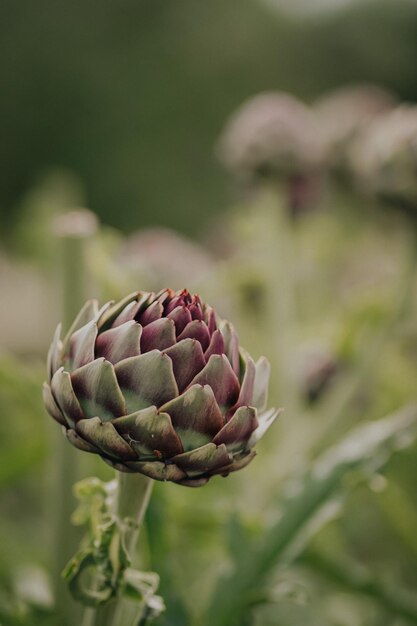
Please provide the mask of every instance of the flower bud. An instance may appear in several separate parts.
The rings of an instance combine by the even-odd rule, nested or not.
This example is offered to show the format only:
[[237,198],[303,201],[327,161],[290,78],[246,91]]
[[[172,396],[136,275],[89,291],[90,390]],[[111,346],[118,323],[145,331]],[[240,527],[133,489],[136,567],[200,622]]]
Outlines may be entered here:
[[86,302],[63,341],[58,327],[48,355],[48,381],[44,386],[44,401],[49,414],[61,424],[69,441],[79,449],[98,454],[108,463],[120,471],[139,472],[157,480],[171,481],[185,485],[198,486],[207,482],[211,476],[219,474],[224,476],[247,465],[254,456],[253,447],[279,413],[274,410],[265,411],[270,364],[263,357],[256,362],[240,347],[234,327],[228,322],[220,319],[212,308],[185,290],[176,292],[166,289],[158,293],[137,292],[116,303],[109,303],[100,309],[95,301]]

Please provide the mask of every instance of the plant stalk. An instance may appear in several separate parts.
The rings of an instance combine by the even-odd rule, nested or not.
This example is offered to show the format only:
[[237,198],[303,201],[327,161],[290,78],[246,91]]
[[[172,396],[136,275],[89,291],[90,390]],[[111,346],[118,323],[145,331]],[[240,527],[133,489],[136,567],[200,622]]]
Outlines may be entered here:
[[[54,471],[55,483],[52,509],[54,513],[53,579],[55,587],[56,612],[60,619],[73,623],[76,609],[68,590],[61,576],[62,570],[74,552],[79,541],[79,532],[70,522],[71,516],[76,504],[72,491],[73,484],[79,479],[77,451],[67,442],[60,431],[56,428],[53,446],[55,456],[54,461]],[[63,292],[62,297],[62,316],[64,332],[66,332],[85,300],[88,280],[86,265],[86,254],[88,245],[97,230],[97,221],[93,213],[86,210],[77,210],[58,216],[53,225],[55,235],[60,241]]]
[[290,217],[286,190],[278,184],[265,186],[261,189],[259,204],[262,211],[261,219],[265,224],[261,239],[263,249],[266,253],[265,262],[265,271],[269,287],[268,304],[268,321],[270,328],[270,336],[273,340],[273,358],[279,372],[280,402],[296,416],[298,401],[292,363],[294,356],[296,340],[296,313],[295,290],[294,261],[294,238],[293,225]]
[[[117,472],[118,489],[117,494],[117,516],[125,528],[124,536],[125,546],[130,561],[134,560],[136,545],[145,514],[152,492],[154,481],[146,476],[139,474]],[[86,609],[83,621],[83,626],[135,626],[139,619],[137,606],[119,596],[96,609]]]

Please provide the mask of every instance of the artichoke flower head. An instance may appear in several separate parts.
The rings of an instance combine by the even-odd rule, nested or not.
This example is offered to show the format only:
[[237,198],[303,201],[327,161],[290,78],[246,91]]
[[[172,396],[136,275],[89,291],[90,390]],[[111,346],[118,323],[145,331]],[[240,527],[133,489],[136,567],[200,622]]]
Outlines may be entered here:
[[154,479],[192,486],[204,485],[214,474],[226,475],[247,465],[255,455],[253,447],[278,415],[278,410],[265,411],[270,365],[263,356],[255,363],[248,353],[240,347],[235,330],[229,322],[219,319],[213,308],[203,303],[198,295],[192,295],[186,290],[176,292],[167,288],[159,293],[135,292],[117,303],[109,302],[100,309],[96,301],[87,301],[65,337],[61,340],[61,326],[57,328],[48,356],[48,379],[44,386],[44,401],[49,414],[61,425],[69,441],[79,449],[98,454],[109,464],[121,471],[141,473]]

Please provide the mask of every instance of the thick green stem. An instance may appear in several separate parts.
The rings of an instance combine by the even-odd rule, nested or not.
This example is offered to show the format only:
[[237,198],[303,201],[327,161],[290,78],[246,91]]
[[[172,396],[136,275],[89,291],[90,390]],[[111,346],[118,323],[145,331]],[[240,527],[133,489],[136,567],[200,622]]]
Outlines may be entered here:
[[[78,530],[69,522],[76,503],[72,493],[73,484],[79,479],[78,468],[78,452],[71,446],[57,429],[54,442],[55,466],[54,472],[55,482],[51,507],[54,512],[53,580],[55,587],[56,611],[61,619],[73,623],[75,607],[61,575],[62,570],[74,552],[79,540]],[[62,316],[64,332],[66,332],[85,300],[87,288],[86,251],[89,241],[96,231],[97,222],[95,216],[87,210],[76,210],[58,217],[54,225],[55,236],[60,239],[60,248],[62,252],[62,280],[63,290],[62,297],[63,307]]]
[[148,506],[154,483],[154,481],[140,474],[119,473],[118,479],[119,483],[118,496],[118,515],[121,519],[135,522],[129,526],[125,536],[126,547],[129,557],[133,558],[135,547],[146,510]]
[[299,446],[299,433],[303,426],[303,416],[300,405],[300,396],[295,374],[295,358],[298,338],[295,263],[295,232],[288,205],[288,195],[284,186],[277,184],[262,187],[259,194],[257,219],[262,229],[258,240],[263,243],[259,253],[263,261],[265,278],[267,285],[267,294],[266,309],[269,341],[267,354],[271,359],[272,371],[271,386],[276,394],[275,401],[284,408],[286,426],[282,434],[286,439],[280,449],[279,460],[275,468],[278,474],[286,473],[296,460]]
[[268,321],[270,329],[269,335],[272,339],[273,360],[279,372],[280,402],[295,414],[298,402],[292,364],[294,356],[296,339],[296,315],[294,261],[294,240],[293,225],[290,218],[286,189],[277,184],[263,187],[258,198],[264,230],[260,239],[264,250],[265,270],[269,287],[268,302]]
[[[125,527],[124,537],[126,550],[131,562],[134,558],[136,545],[143,520],[151,495],[154,481],[140,474],[130,474],[118,472],[117,514],[119,519]],[[140,617],[138,613],[138,608],[127,601],[122,597],[116,597],[115,599],[99,607],[95,610],[87,609],[83,621],[83,626],[135,626]]]

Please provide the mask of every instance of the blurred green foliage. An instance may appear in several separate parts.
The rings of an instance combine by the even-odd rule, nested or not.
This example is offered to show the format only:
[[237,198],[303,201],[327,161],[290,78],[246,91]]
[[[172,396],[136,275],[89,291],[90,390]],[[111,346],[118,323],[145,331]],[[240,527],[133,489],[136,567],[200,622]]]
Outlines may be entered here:
[[[319,208],[290,224],[270,205],[255,198],[230,208],[231,189],[214,161],[213,144],[226,117],[244,98],[261,89],[287,89],[310,100],[328,88],[350,81],[371,80],[391,89],[404,99],[416,99],[417,3],[404,0],[368,1],[318,18],[296,19],[272,11],[254,0],[228,1],[123,0],[118,3],[3,0],[0,7],[1,142],[0,207],[3,240],[10,250],[0,254],[0,285],[3,295],[0,310],[0,497],[0,626],[64,626],[66,616],[54,613],[50,576],[54,470],[57,425],[47,419],[40,399],[47,342],[63,310],[58,243],[51,235],[51,218],[76,204],[89,204],[106,224],[91,243],[87,257],[89,294],[107,300],[138,288],[153,289],[154,274],[134,247],[126,261],[124,232],[149,224],[163,224],[190,233],[210,231],[212,248],[206,273],[192,284],[182,266],[177,279],[198,292],[236,325],[242,343],[256,357],[265,353],[272,362],[271,404],[286,406],[284,414],[259,447],[259,455],[251,467],[225,480],[218,478],[199,491],[157,483],[140,543],[139,556],[144,568],[158,571],[168,611],[156,622],[162,626],[197,626],[218,623],[254,626],[400,626],[416,623],[417,547],[416,445],[412,428],[405,427],[403,408],[415,402],[417,366],[416,284],[407,282],[406,308],[397,314],[413,243],[408,219],[345,189],[327,185]],[[303,364],[310,353],[335,363],[334,374],[312,403]],[[362,422],[375,422],[387,414],[396,435],[366,447]],[[291,268],[294,314],[283,321],[284,310],[275,307],[286,287],[278,281],[280,263]],[[75,451],[82,475],[110,479],[113,472],[99,460]],[[333,472],[329,483],[311,472],[332,449]],[[159,281],[171,274],[176,261],[166,253],[167,274],[161,264]],[[283,259],[281,245],[287,234],[291,240],[290,257]],[[303,494],[304,509],[297,509],[297,494]],[[348,457],[347,440],[357,456]],[[241,604],[251,598],[251,609]]]
[[[227,260],[216,260],[200,288],[205,298],[235,322],[242,342],[256,356],[264,353],[272,360],[271,404],[285,404],[285,413],[259,447],[259,456],[251,467],[225,480],[218,478],[200,490],[189,490],[173,485],[156,484],[140,546],[141,567],[157,571],[161,577],[160,592],[169,608],[156,623],[166,626],[213,624],[244,624],[352,626],[417,623],[416,588],[417,547],[415,542],[417,449],[415,443],[416,409],[397,410],[415,400],[417,333],[414,317],[417,292],[413,286],[407,315],[391,327],[410,246],[409,222],[399,213],[383,211],[380,206],[330,190],[325,204],[318,210],[287,226],[265,202],[249,202],[227,212],[226,229],[234,254]],[[46,418],[39,399],[44,363],[34,356],[16,357],[9,351],[0,358],[0,399],[5,418],[2,422],[0,477],[2,532],[8,539],[0,551],[0,614],[6,626],[64,625],[66,616],[56,615],[51,607],[50,553],[51,488],[54,477],[53,453],[58,427]],[[275,285],[264,280],[277,263],[276,249],[264,241],[274,242],[277,223],[291,232],[295,294],[294,345],[285,359],[270,330],[279,323],[269,305]],[[93,293],[119,296],[120,289],[133,290],[143,278],[131,269],[125,273],[114,243],[109,246],[108,232],[102,231],[92,243],[87,260]],[[338,364],[337,374],[312,405],[305,393],[303,373],[295,354],[310,343],[324,345]],[[111,471],[98,459],[76,452],[82,474],[111,478]],[[386,426],[374,422],[376,440],[369,439],[360,424],[356,435],[350,431],[360,422],[378,419],[394,412]],[[21,579],[28,567],[35,567],[35,588],[28,591]],[[42,261],[37,271],[49,274],[52,292],[59,295],[58,279]],[[263,294],[260,307],[247,306],[254,294]],[[284,379],[294,387],[290,395]],[[362,368],[371,355],[371,367]]]

